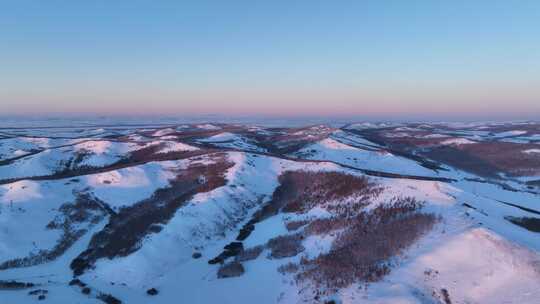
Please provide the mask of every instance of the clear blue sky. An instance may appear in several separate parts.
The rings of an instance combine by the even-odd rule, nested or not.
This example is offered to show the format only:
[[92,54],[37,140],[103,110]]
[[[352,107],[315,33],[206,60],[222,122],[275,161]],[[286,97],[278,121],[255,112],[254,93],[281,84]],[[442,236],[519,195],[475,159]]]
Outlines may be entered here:
[[53,1],[0,1],[0,113],[55,113],[152,114],[202,114],[345,115],[408,117],[486,117],[529,118],[540,117],[540,1],[360,1]]

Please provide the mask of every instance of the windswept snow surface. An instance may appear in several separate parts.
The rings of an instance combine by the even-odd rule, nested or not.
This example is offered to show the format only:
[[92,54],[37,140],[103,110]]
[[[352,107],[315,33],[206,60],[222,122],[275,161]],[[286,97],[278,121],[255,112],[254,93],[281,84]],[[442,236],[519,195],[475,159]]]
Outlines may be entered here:
[[186,144],[179,142],[174,142],[166,141],[168,142],[164,142],[164,148],[160,149],[158,153],[183,152],[186,151],[194,151],[199,150],[199,148]]
[[111,164],[121,159],[131,152],[141,147],[136,144],[130,143],[122,143],[100,140],[102,141],[88,141],[78,144],[73,147],[75,153],[86,154],[80,164],[90,166],[99,167]]
[[212,124],[202,124],[195,126],[200,129],[209,130],[217,130],[221,129],[220,127]]
[[161,162],[157,163],[150,163],[140,166],[132,167],[91,175],[85,177],[85,183],[93,189],[92,192],[100,199],[108,203],[112,208],[117,209],[122,207],[131,205],[136,202],[151,196],[156,189],[165,187],[169,184],[169,180],[176,176],[169,170],[184,168],[185,164],[181,162]]
[[[53,247],[59,237],[59,231],[46,229],[47,224],[53,219],[56,213],[54,209],[67,202],[73,200],[72,187],[63,185],[63,183],[55,182],[46,182],[20,181],[14,183],[0,186],[0,263],[18,257],[25,256],[31,253],[36,253],[41,249],[48,249]],[[0,300],[2,295],[0,290]]]
[[490,231],[483,228],[472,228],[465,231],[456,231],[441,233],[433,233],[420,243],[421,247],[411,250],[409,261],[390,275],[382,282],[373,284],[369,289],[358,292],[350,289],[344,292],[342,296],[343,303],[444,303],[443,289],[447,293],[452,303],[534,303],[540,294],[538,279],[540,274],[538,254],[512,244]]
[[81,142],[57,148],[49,148],[35,154],[20,158],[12,162],[0,167],[0,179],[18,178],[36,176],[44,176],[68,169],[73,169],[86,166],[93,167],[102,167],[113,164],[125,158],[132,152],[148,147],[162,145],[163,147],[156,153],[182,152],[199,150],[198,148],[180,142],[172,141],[155,140],[142,143],[136,142],[121,142],[106,140],[85,140]]
[[42,197],[42,194],[40,192],[40,184],[35,182],[29,181],[20,181],[11,184],[0,186],[0,195],[1,193],[0,201],[5,204],[10,203],[14,203],[23,202],[28,200]]
[[63,170],[67,167],[71,167],[90,166],[99,167],[111,164],[127,156],[127,154],[143,147],[133,143],[123,143],[102,140],[98,141],[86,141],[56,148],[48,148],[38,153],[21,158],[0,167],[0,179],[17,178],[25,177],[50,175]]
[[500,137],[517,136],[522,135],[527,133],[527,131],[519,130],[511,130],[513,131],[508,131],[495,134],[494,138],[495,137],[500,138]]
[[177,132],[176,131],[176,130],[172,128],[165,128],[167,129],[162,129],[157,131],[153,133],[153,136],[158,137],[164,136],[169,134]]
[[359,146],[375,147],[379,147],[379,145],[368,140],[360,136],[349,133],[347,133],[341,130],[340,130],[333,132],[330,136],[330,138],[332,138],[338,141],[352,146],[356,146],[361,145]]
[[415,175],[421,175],[430,176],[435,174],[433,171],[423,167],[416,162],[411,160],[396,156],[383,150],[376,151],[366,150],[350,146],[339,142],[331,138],[326,138],[316,143],[309,145],[295,154],[308,159],[319,160],[328,160],[362,169],[374,170],[392,173]]
[[445,138],[449,137],[449,135],[439,134],[435,133],[433,134],[425,135],[424,138]]
[[71,143],[73,140],[52,139],[48,138],[30,137],[16,137],[12,138],[0,139],[0,161],[2,160],[11,158],[31,153],[31,152],[46,149],[54,146],[58,146]]
[[474,144],[475,142],[471,140],[464,138],[453,138],[455,139],[450,139],[442,141],[441,144],[444,145],[452,145],[456,146],[468,144]]
[[216,135],[214,135],[208,138],[200,140],[202,142],[218,142],[233,141],[237,139],[238,137],[237,135],[227,132],[223,132],[225,133],[220,133]]
[[49,175],[52,174],[65,166],[69,160],[73,158],[73,152],[68,148],[61,148],[57,149],[48,149],[33,155],[26,156],[6,165],[0,167],[0,179],[19,178],[23,177]]
[[224,132],[217,134],[210,137],[198,140],[202,143],[209,143],[217,147],[227,148],[240,149],[250,151],[255,151],[264,152],[265,149],[256,145],[256,143],[249,139],[243,136],[236,134],[228,132]]

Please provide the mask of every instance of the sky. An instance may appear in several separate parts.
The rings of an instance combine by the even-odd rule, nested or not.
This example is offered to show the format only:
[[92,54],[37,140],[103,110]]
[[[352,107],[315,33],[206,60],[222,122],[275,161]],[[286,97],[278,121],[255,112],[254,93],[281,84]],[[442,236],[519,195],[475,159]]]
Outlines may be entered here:
[[199,1],[67,1],[14,1],[0,0],[0,114],[21,114],[44,115],[54,113],[74,114],[87,113],[118,115],[196,115],[202,114],[298,116],[355,116],[367,118],[498,119],[532,119],[540,117],[540,1],[484,0],[464,1],[338,1]]

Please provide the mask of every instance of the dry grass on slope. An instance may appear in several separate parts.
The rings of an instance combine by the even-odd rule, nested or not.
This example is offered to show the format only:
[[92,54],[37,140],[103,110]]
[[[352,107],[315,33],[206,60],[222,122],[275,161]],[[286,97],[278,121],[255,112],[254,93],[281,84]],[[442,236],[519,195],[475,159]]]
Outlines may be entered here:
[[[373,282],[379,280],[390,272],[393,263],[399,255],[433,227],[439,218],[435,215],[421,212],[422,203],[410,198],[399,198],[388,204],[380,206],[370,211],[362,211],[351,217],[346,217],[337,215],[330,218],[316,219],[303,229],[301,237],[299,233],[294,235],[293,240],[302,239],[311,235],[325,235],[333,232],[337,234],[329,252],[323,253],[311,260],[303,256],[299,264],[287,264],[280,268],[281,272],[293,273],[297,282],[310,281],[318,288],[324,291],[330,291],[346,287],[356,282]],[[281,247],[291,248],[296,246],[286,246],[289,242],[284,242]]]
[[284,273],[293,273],[298,283],[308,281],[325,292],[345,287],[357,282],[371,282],[379,280],[390,272],[393,263],[399,255],[433,227],[439,218],[433,214],[421,212],[423,203],[409,197],[396,198],[369,211],[364,210],[384,189],[372,180],[366,177],[334,172],[288,171],[279,176],[280,185],[275,191],[272,201],[256,215],[257,219],[262,220],[280,212],[300,214],[304,214],[315,208],[322,208],[331,213],[330,217],[302,219],[286,223],[287,230],[294,233],[276,237],[268,241],[266,246],[270,251],[268,258],[277,259],[293,257],[305,251],[304,242],[308,237],[317,235],[324,236],[331,234],[336,235],[329,251],[312,258],[302,257],[300,263],[289,263],[278,269]]
[[349,200],[353,199],[357,202],[364,202],[367,204],[371,198],[376,197],[383,189],[372,182],[366,177],[362,177],[336,172],[318,172],[296,171],[289,171],[280,176],[279,180],[281,184],[280,187],[285,187],[292,190],[282,210],[284,212],[304,213],[312,209],[317,206],[325,208],[331,212],[344,215],[357,213],[365,204],[351,204],[347,203],[341,204],[340,201],[345,199]]

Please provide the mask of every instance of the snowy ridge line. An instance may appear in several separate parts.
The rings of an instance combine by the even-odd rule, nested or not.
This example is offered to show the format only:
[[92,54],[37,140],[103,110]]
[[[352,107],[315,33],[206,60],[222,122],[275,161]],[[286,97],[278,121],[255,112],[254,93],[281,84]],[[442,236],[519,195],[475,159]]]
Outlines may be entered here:
[[67,178],[71,178],[102,173],[105,173],[114,170],[128,168],[153,162],[157,162],[178,160],[187,159],[187,158],[205,155],[210,155],[214,153],[220,153],[223,151],[212,151],[214,152],[202,151],[191,151],[181,157],[177,156],[169,156],[166,154],[159,155],[153,159],[133,161],[125,160],[121,160],[117,163],[103,167],[85,167],[74,170],[77,172],[61,172],[50,175],[35,176],[27,177],[13,178],[0,180],[0,185],[3,185],[24,180],[42,181],[49,180],[58,180]]
[[168,161],[173,160],[179,160],[191,157],[198,156],[209,155],[217,153],[230,152],[240,152],[272,157],[299,162],[324,163],[331,163],[341,167],[358,171],[370,176],[389,178],[408,179],[426,181],[435,181],[448,183],[457,182],[456,179],[441,177],[426,176],[406,175],[365,169],[343,164],[329,160],[310,160],[290,157],[283,155],[265,152],[246,151],[240,149],[225,148],[212,151],[194,151],[186,157],[168,157],[166,155],[152,159],[125,163],[119,163],[104,167],[98,168],[91,167],[78,169],[77,171],[83,171],[82,173],[68,172],[58,174],[38,176],[16,178],[0,180],[0,185],[3,185],[23,180],[32,180],[36,181],[51,180],[70,178],[108,172],[108,171],[127,168],[152,162]]
[[13,162],[26,157],[35,155],[40,153],[46,150],[46,149],[42,150],[39,150],[27,153],[27,154],[20,155],[15,157],[2,160],[0,160],[0,166],[8,165],[12,163]]
[[[224,152],[242,152],[278,158],[286,160],[301,162],[326,163],[331,163],[346,168],[362,172],[367,175],[377,177],[398,178],[427,181],[436,181],[448,183],[457,182],[457,180],[450,178],[429,176],[411,175],[393,173],[381,171],[365,169],[344,164],[330,160],[317,160],[300,158],[290,157],[283,154],[239,149],[235,148],[216,147],[205,143],[195,142],[189,142],[190,145],[203,149],[217,149]],[[387,151],[393,153],[398,156],[414,160],[421,165],[425,163],[419,161],[420,157],[411,158],[404,156],[402,152],[396,151],[396,154],[392,149],[383,148]],[[431,164],[431,161],[425,160],[427,162]]]
[[[91,139],[87,139],[67,144],[57,146],[49,147],[42,149],[36,150],[32,152],[11,158],[0,160],[0,166],[6,165],[10,164],[16,160],[31,156],[36,155],[45,151],[59,149],[85,143],[88,142],[96,141],[96,137]],[[106,141],[117,142],[122,142],[117,140],[112,139],[106,139]],[[49,138],[47,137],[33,137],[36,138]],[[24,136],[27,137],[31,137],[29,136]]]
[[246,151],[239,149],[225,149],[221,151],[228,152],[241,152],[254,154],[272,157],[279,158],[292,161],[301,162],[324,163],[331,163],[337,165],[341,167],[358,171],[370,176],[392,178],[410,179],[414,180],[431,181],[445,182],[446,183],[457,182],[456,179],[441,177],[427,176],[409,175],[392,173],[381,171],[371,170],[365,169],[343,164],[335,161],[327,160],[315,160],[298,158],[290,157],[284,155],[271,153],[267,152],[258,152]]
[[380,147],[372,146],[374,145],[362,144],[358,143],[353,140],[350,140],[350,142],[345,142],[344,143],[343,138],[336,136],[330,136],[329,138],[334,140],[338,142],[349,146],[355,148],[366,151],[370,151],[375,152],[379,151],[382,149]]
[[[383,146],[379,146],[374,143],[372,146],[372,144],[362,143],[356,143],[360,146],[353,145],[346,143],[347,144],[351,146],[356,147],[362,149],[367,149],[367,147],[372,148],[373,148],[374,151],[380,150]],[[359,134],[356,133],[351,131],[351,130],[343,128],[342,128],[338,130],[340,130],[346,133],[354,135],[354,136],[358,136]],[[335,136],[329,136],[339,141],[339,139],[342,139],[343,141],[343,137],[333,135]],[[357,141],[350,139],[346,139],[352,142],[356,142]]]
[[[439,170],[446,170],[445,168],[441,167],[438,163],[428,159],[423,158],[417,155],[403,151],[391,148],[383,141],[379,140],[375,137],[372,136],[366,137],[366,134],[361,132],[362,131],[356,130],[346,129],[342,128],[341,130],[350,134],[364,137],[365,139],[381,146],[379,148],[380,150],[382,146],[382,149],[397,156],[398,156],[412,160],[416,162],[420,165],[428,169],[436,171]],[[369,130],[364,132],[370,132]]]

